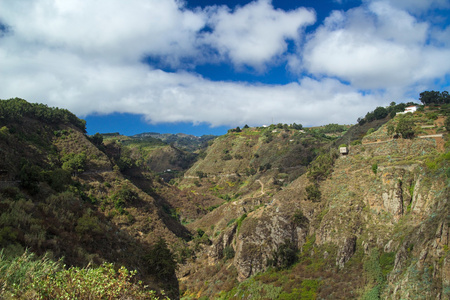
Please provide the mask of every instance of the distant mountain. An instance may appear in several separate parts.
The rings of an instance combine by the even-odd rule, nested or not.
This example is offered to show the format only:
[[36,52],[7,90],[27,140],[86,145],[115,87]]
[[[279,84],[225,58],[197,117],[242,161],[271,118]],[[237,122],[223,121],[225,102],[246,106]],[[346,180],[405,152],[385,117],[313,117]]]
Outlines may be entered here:
[[144,139],[153,138],[158,139],[168,144],[171,144],[178,148],[188,151],[193,152],[202,148],[206,148],[208,145],[208,141],[215,139],[218,136],[210,135],[204,135],[200,137],[181,133],[173,134],[168,133],[164,134],[153,132],[149,132],[147,133],[143,133],[131,136],[131,138],[140,139]]

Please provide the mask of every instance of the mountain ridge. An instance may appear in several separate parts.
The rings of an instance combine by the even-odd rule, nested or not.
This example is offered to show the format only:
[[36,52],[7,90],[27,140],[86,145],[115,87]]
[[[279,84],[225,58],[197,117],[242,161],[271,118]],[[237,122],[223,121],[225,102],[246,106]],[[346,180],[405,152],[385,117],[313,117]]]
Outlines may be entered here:
[[[194,153],[150,136],[138,138],[110,134],[87,136],[82,122],[69,112],[28,103],[21,99],[0,101],[0,200],[1,214],[0,247],[9,255],[18,255],[27,247],[40,256],[49,250],[54,260],[63,257],[68,265],[83,267],[108,261],[137,270],[138,278],[157,291],[164,288],[171,299],[265,299],[332,299],[413,298],[417,295],[444,300],[449,296],[450,276],[450,247],[449,192],[450,166],[448,124],[449,108],[445,105],[424,107],[416,113],[395,116],[397,105],[377,110],[378,119],[369,113],[357,124],[349,128],[335,124],[314,128],[283,124],[231,130],[225,135],[212,139]],[[337,149],[342,146],[348,147],[348,154],[342,156]],[[164,259],[154,259],[162,246]]]

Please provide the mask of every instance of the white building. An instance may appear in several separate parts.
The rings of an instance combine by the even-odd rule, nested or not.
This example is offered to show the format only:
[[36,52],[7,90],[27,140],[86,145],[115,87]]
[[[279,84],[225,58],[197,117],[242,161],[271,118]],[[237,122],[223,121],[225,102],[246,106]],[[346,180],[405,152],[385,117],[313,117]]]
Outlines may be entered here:
[[396,113],[397,115],[401,114],[412,113],[416,112],[418,107],[416,106],[408,106],[410,107],[406,107],[404,111],[405,112],[398,112]]

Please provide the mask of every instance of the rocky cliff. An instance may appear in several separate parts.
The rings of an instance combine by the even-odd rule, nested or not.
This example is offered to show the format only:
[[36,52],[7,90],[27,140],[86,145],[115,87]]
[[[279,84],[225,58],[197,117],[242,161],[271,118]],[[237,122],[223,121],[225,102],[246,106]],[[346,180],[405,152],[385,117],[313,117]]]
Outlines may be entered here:
[[[449,252],[450,240],[449,179],[447,173],[450,158],[443,137],[403,139],[395,139],[388,134],[388,127],[397,121],[394,119],[363,139],[362,144],[350,146],[348,155],[341,155],[334,162],[333,170],[326,180],[319,182],[320,199],[314,201],[308,200],[306,188],[312,184],[311,177],[305,174],[278,189],[269,190],[265,185],[262,191],[257,186],[244,198],[232,199],[201,219],[193,223],[191,228],[201,227],[207,229],[212,244],[204,246],[195,260],[182,268],[180,274],[182,286],[188,299],[191,292],[218,297],[237,298],[246,297],[250,299],[275,297],[301,295],[300,287],[311,279],[315,282],[314,297],[326,299],[370,298],[397,299],[446,299],[450,298],[449,275]],[[215,279],[226,283],[233,282],[233,288],[219,289],[192,284],[192,280],[206,279],[199,274],[206,271],[210,282]],[[199,164],[194,166],[193,170],[212,172],[213,168],[204,168]],[[255,281],[262,287],[256,294],[252,287]],[[264,174],[260,174],[261,183],[270,186]],[[418,127],[423,119],[420,115],[414,115]],[[209,153],[220,152],[212,146]],[[278,278],[267,279],[269,273]],[[235,165],[237,171],[241,170],[243,166]],[[207,157],[202,164],[209,166]],[[236,140],[227,142],[236,145]],[[223,279],[226,272],[231,274]]]

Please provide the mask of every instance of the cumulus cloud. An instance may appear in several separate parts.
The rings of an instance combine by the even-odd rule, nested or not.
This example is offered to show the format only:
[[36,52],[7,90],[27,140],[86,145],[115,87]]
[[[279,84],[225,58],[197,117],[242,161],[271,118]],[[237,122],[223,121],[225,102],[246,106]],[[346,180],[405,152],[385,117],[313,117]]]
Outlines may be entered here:
[[407,12],[394,7],[384,1],[374,1],[362,6],[345,12],[335,11],[326,19],[324,23],[314,34],[310,35],[304,51],[304,66],[310,73],[328,76],[335,76],[352,83],[355,87],[363,89],[385,89],[402,87],[407,88],[422,81],[429,81],[447,74],[450,70],[450,61],[441,59],[446,56],[450,57],[449,49],[435,47],[427,43],[430,36],[430,25],[425,22],[420,22]]
[[[434,8],[450,8],[450,2],[447,0],[425,0],[427,1],[421,0],[389,0],[390,4],[395,7],[408,11],[412,13],[422,14],[428,10]],[[373,1],[371,0],[366,0],[366,2]]]
[[[148,122],[177,122],[208,123],[214,126],[243,124],[258,125],[272,122],[312,124],[352,122],[378,105],[387,105],[390,101],[409,100],[404,98],[405,89],[418,82],[434,79],[449,72],[448,28],[432,32],[429,23],[419,21],[399,7],[380,1],[371,2],[349,11],[333,12],[316,31],[305,38],[303,31],[316,20],[314,12],[304,8],[287,11],[275,9],[268,0],[259,0],[231,10],[224,6],[190,10],[180,1],[172,0],[104,0],[88,1],[25,0],[3,2],[0,14],[1,31],[0,40],[1,83],[0,98],[21,97],[30,101],[67,108],[81,116],[119,112],[142,114]],[[310,72],[308,76],[301,75],[298,80],[286,85],[255,84],[227,81],[214,82],[188,71],[165,72],[142,62],[148,56],[161,58],[175,68],[187,60],[192,64],[218,61],[261,70],[284,59],[289,59],[291,68]],[[299,53],[289,53],[287,42],[294,42]],[[363,92],[359,89],[376,89]],[[377,89],[386,90],[378,94]]]
[[25,0],[23,1],[12,1],[2,7],[1,20],[9,26],[16,41],[23,45],[56,49],[74,53],[84,57],[108,58],[110,60],[133,60],[145,54],[162,55],[173,57],[194,55],[195,49],[196,34],[205,25],[206,17],[201,11],[193,12],[186,10],[181,10],[180,4],[174,0],[170,1],[149,0],[145,1],[137,0],[124,1],[116,0],[82,1],[73,0],[57,1],[41,1]]
[[[188,72],[171,73],[149,68],[141,64],[128,65],[87,62],[71,54],[43,51],[25,61],[20,58],[5,60],[6,56],[5,51],[0,49],[0,61],[8,61],[9,76],[0,76],[4,88],[2,92],[3,98],[19,96],[31,101],[46,103],[50,105],[68,108],[81,116],[95,113],[106,114],[114,112],[124,112],[144,115],[147,121],[152,123],[181,121],[195,123],[206,122],[214,126],[242,124],[246,123],[257,125],[274,121],[286,123],[320,124],[325,122],[348,123],[349,119],[353,122],[376,103],[382,103],[383,99],[380,95],[366,96],[334,79],[315,80],[307,77],[298,82],[285,85],[257,85],[239,82],[214,82]],[[15,68],[21,64],[26,64],[27,68]],[[15,94],[20,90],[20,95]]]
[[280,10],[275,10],[269,0],[262,0],[248,4],[243,7],[238,7],[233,11],[224,6],[213,9],[209,23],[213,29],[212,33],[205,36],[205,42],[217,50],[221,55],[228,56],[235,65],[248,65],[256,68],[260,68],[274,57],[281,55],[287,50],[287,39],[299,42],[302,28],[315,22],[315,13],[309,9],[301,8],[287,12]]

